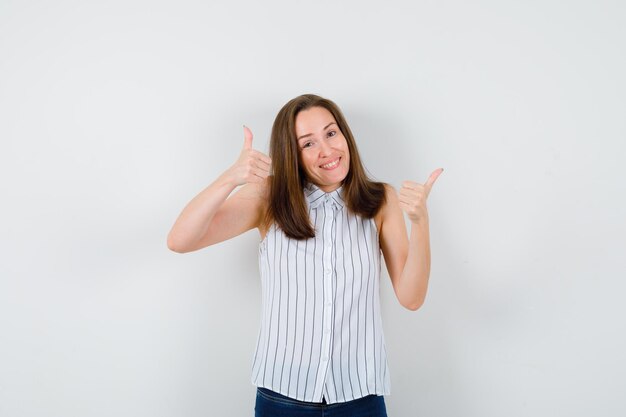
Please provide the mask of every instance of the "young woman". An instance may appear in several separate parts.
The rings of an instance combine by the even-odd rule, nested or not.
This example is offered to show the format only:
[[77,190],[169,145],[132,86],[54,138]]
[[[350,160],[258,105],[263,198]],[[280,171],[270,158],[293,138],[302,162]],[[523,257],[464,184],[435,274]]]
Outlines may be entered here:
[[[257,386],[256,416],[290,416],[353,415],[386,416],[383,395],[390,394],[390,382],[379,304],[380,256],[382,252],[394,291],[400,304],[410,310],[417,310],[425,300],[430,269],[429,222],[426,201],[433,184],[444,169],[436,169],[424,184],[405,180],[398,194],[392,186],[369,179],[361,162],[355,140],[341,111],[331,100],[309,94],[291,99],[278,113],[272,128],[269,157],[253,149],[251,131],[244,126],[244,145],[239,159],[216,180],[187,204],[168,235],[168,248],[179,253],[194,251],[234,237],[253,228],[260,231],[259,262],[262,285],[262,317],[252,368],[252,383]],[[412,222],[408,237],[402,210]],[[243,186],[234,195],[230,195],[237,186]]]

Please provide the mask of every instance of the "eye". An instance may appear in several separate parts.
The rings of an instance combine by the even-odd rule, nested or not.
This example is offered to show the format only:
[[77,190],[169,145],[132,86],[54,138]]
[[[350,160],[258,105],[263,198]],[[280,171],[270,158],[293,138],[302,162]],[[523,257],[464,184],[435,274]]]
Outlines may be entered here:
[[305,142],[302,146],[302,149],[308,148],[308,147],[312,146],[313,143],[310,141]]
[[327,135],[327,136],[331,137],[336,136],[337,132],[336,134],[336,131],[332,130],[328,132]]

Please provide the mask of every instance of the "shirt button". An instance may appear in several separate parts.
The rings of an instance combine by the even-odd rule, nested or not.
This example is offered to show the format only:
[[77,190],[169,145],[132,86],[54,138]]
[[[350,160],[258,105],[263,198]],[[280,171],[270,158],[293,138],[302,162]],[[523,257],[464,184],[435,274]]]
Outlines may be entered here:
[[325,329],[325,332],[326,334],[330,333],[330,329]]
[[325,355],[322,359],[323,362],[324,360],[324,362],[328,360],[328,359]]
[[329,300],[327,303],[326,301],[326,306],[330,307],[332,304]]
[[330,269],[326,269],[325,272],[327,275],[330,275],[331,271]]

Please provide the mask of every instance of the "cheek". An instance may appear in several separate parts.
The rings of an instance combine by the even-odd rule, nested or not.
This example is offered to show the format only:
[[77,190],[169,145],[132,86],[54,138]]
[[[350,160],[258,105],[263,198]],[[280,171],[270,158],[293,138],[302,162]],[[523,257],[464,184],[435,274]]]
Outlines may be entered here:
[[313,157],[306,152],[302,152],[301,157],[302,165],[305,170],[305,171],[309,171],[313,168],[314,168],[315,161]]
[[347,141],[344,136],[341,145],[341,147],[343,151],[346,155],[349,155],[349,147]]
[[348,143],[345,143],[343,151],[344,151],[345,157],[346,162],[349,162],[350,158],[350,153],[349,148],[347,144]]

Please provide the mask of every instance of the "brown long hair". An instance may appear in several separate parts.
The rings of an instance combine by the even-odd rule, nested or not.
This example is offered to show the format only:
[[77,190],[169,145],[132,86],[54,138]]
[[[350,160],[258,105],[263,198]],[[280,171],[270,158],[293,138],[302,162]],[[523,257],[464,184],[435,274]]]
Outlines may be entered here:
[[295,121],[299,112],[314,107],[323,107],[332,114],[347,142],[350,155],[349,171],[342,184],[345,202],[349,211],[366,218],[372,218],[377,214],[385,201],[385,189],[383,183],[370,180],[362,164],[353,135],[339,107],[332,101],[313,94],[304,94],[291,100],[283,106],[277,115],[272,128],[270,144],[270,155],[272,162],[273,173],[269,182],[269,203],[265,218],[268,226],[273,220],[288,237],[299,240],[314,237],[315,231],[309,217],[303,191],[308,178],[300,164],[300,156],[296,138]]

